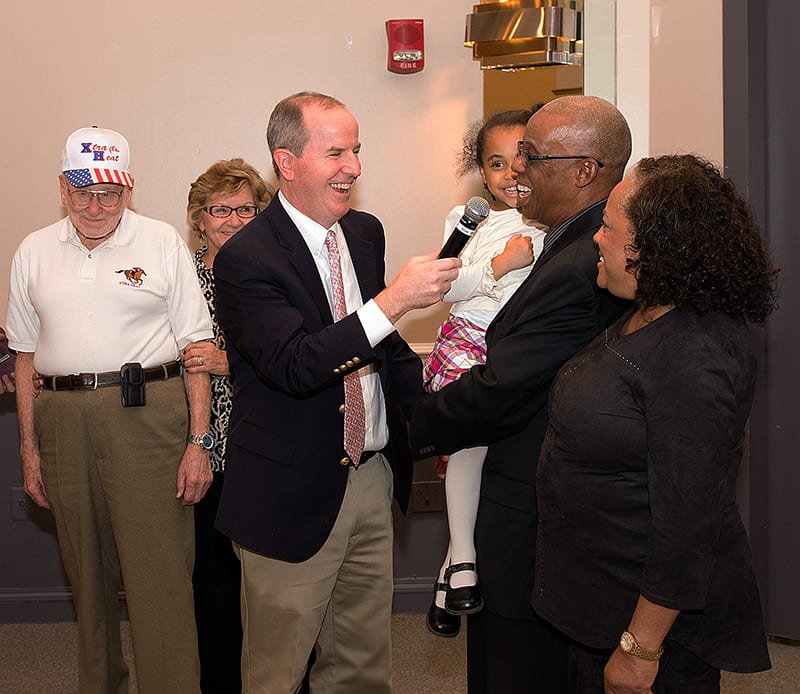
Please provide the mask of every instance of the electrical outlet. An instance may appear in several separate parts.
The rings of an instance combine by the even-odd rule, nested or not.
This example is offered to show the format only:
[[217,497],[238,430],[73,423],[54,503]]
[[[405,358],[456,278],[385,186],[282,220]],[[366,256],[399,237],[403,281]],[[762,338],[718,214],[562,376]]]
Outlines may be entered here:
[[11,521],[26,521],[31,520],[30,513],[32,501],[26,494],[22,487],[11,487],[9,491]]
[[444,510],[444,485],[442,481],[426,481],[424,482],[415,482],[412,486],[412,508],[413,512],[440,512]]

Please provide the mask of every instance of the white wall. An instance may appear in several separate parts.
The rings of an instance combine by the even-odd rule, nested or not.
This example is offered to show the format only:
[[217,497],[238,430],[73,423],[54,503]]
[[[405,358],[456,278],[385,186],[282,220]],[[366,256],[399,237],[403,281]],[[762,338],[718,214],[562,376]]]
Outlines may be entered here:
[[601,97],[616,104],[616,0],[585,0],[583,28],[584,34],[584,93]]
[[[445,212],[474,193],[474,182],[456,180],[452,163],[466,125],[482,116],[481,72],[463,43],[464,17],[472,10],[472,2],[460,0],[342,0],[336,3],[311,0],[286,3],[231,0],[227,3],[143,0],[126,4],[89,1],[76,5],[31,0],[6,5],[0,29],[0,88],[4,97],[0,146],[0,196],[5,226],[0,238],[0,320],[4,319],[10,258],[24,235],[62,216],[56,181],[64,139],[73,130],[92,123],[121,130],[131,142],[136,188],[133,207],[144,214],[167,220],[185,234],[184,211],[188,184],[214,160],[241,155],[271,178],[271,167],[264,139],[265,122],[273,105],[283,96],[302,89],[317,89],[342,99],[361,122],[364,174],[356,189],[355,206],[378,213],[387,228],[388,280],[409,255],[429,251],[440,241]],[[635,160],[648,154],[690,150],[722,162],[722,0],[615,0],[587,0],[586,92],[615,100],[632,125]],[[385,19],[417,16],[425,20],[426,68],[416,75],[399,76],[386,71]],[[442,309],[406,319],[401,328],[410,341],[429,343]]]
[[723,107],[722,0],[617,0],[617,17],[616,84],[617,104],[630,122],[634,137],[633,163],[644,156],[672,153],[697,153],[721,165],[723,161]]
[[[463,44],[464,18],[473,5],[455,0],[408,0],[401,2],[299,0],[289,3],[230,0],[226,3],[142,0],[132,3],[84,2],[77,5],[31,0],[6,5],[0,32],[0,86],[4,99],[0,145],[0,197],[5,229],[0,236],[0,320],[5,318],[10,258],[24,235],[63,216],[56,184],[65,136],[78,127],[95,124],[119,130],[130,140],[136,185],[133,207],[144,214],[169,221],[186,236],[185,207],[189,183],[215,160],[241,155],[272,179],[264,135],[268,114],[279,98],[306,88],[332,94],[347,104],[361,123],[363,175],[357,186],[355,206],[375,212],[387,228],[388,280],[409,255],[431,251],[441,240],[443,218],[452,206],[471,195],[470,181],[456,182],[452,163],[466,125],[481,116],[481,73]],[[425,19],[426,68],[419,74],[400,76],[386,71],[385,19],[409,17]],[[409,338],[429,342],[432,325],[414,331],[414,322],[408,324]]]

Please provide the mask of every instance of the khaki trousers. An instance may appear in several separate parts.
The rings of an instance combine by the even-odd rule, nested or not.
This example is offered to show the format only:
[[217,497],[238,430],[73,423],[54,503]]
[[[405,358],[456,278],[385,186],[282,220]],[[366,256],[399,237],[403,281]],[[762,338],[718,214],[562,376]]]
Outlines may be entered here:
[[167,381],[148,383],[146,407],[121,408],[119,387],[110,387],[89,391],[43,391],[35,403],[35,423],[40,446],[43,483],[56,520],[58,539],[65,570],[72,586],[79,630],[79,682],[81,694],[127,694],[128,671],[121,653],[119,590],[124,580],[140,694],[198,694],[199,672],[191,579],[194,554],[193,511],[176,501],[176,471],[186,446],[187,412],[183,381],[175,377]]
[[317,654],[310,675],[310,689],[313,694],[387,694],[391,692],[391,612],[393,591],[392,474],[386,459],[378,454],[357,469],[351,468],[341,509],[329,537],[319,552],[305,562],[293,563],[272,559],[236,545],[242,568],[242,608],[244,635],[242,662],[243,694],[291,694],[299,690],[312,650]]

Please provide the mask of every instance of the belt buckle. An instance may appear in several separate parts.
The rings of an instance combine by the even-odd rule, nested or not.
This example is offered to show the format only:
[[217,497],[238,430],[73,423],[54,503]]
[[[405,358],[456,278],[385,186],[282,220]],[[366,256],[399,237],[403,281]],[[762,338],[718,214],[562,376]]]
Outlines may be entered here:
[[[98,373],[82,373],[76,374],[71,374],[67,376],[68,380],[68,388],[70,391],[79,390],[88,390],[86,389],[96,390],[98,386]],[[86,379],[88,377],[92,378],[91,385],[87,387]]]

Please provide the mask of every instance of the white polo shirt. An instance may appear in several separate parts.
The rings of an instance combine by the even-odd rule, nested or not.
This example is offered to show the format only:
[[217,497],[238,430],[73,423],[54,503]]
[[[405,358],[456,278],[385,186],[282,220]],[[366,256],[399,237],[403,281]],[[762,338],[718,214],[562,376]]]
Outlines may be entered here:
[[188,248],[173,226],[126,210],[115,233],[106,241],[91,251],[81,244],[68,217],[26,237],[13,257],[7,323],[10,348],[23,352],[35,352],[34,365],[39,373],[53,375],[118,370],[125,362],[138,362],[147,368],[177,359],[180,350],[189,342],[213,338],[210,315],[199,285]]

